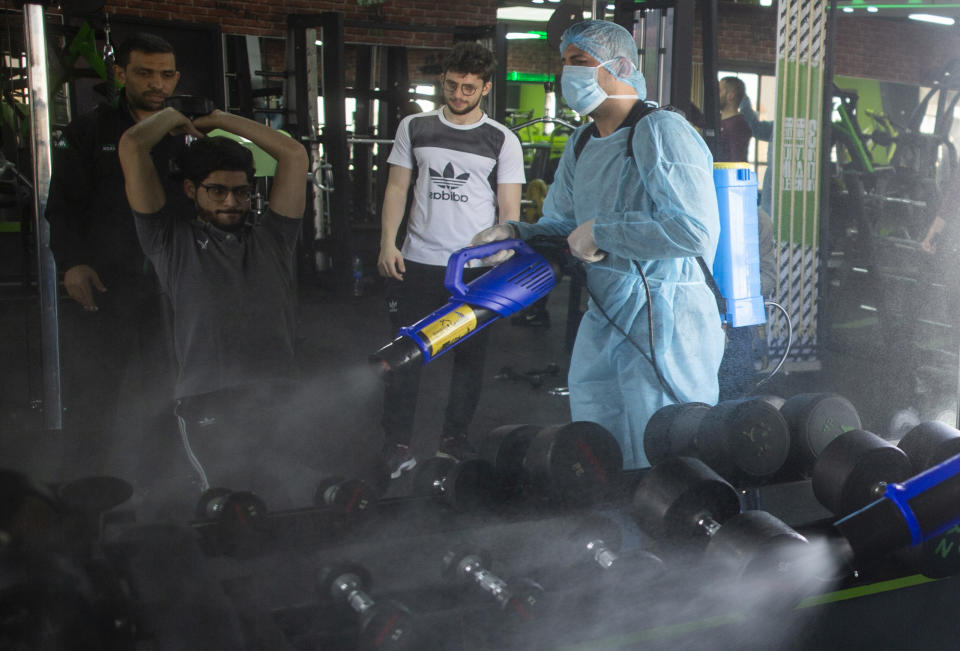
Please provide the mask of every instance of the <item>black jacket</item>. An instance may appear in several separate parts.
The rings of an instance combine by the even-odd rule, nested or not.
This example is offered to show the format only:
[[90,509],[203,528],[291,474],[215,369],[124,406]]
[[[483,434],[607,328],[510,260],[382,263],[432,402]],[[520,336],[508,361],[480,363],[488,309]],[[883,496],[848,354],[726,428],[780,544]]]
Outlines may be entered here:
[[[142,274],[148,268],[136,234],[134,219],[125,194],[122,172],[117,153],[118,141],[125,130],[135,123],[122,92],[116,106],[104,104],[72,121],[62,132],[53,135],[52,176],[46,215],[50,225],[51,247],[61,273],[78,264],[87,264],[97,271],[101,278]],[[169,178],[170,160],[182,145],[182,139],[166,136],[151,152],[169,198],[179,199],[183,194],[182,187]]]

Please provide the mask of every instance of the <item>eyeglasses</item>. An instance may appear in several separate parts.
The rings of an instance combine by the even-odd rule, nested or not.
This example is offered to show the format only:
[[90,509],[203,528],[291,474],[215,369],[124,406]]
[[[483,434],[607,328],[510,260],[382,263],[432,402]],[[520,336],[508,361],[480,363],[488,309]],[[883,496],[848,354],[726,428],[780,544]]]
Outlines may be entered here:
[[245,185],[230,187],[219,184],[201,184],[198,186],[206,190],[211,199],[219,203],[225,201],[228,195],[232,194],[238,202],[245,202],[250,200],[252,192],[251,186]]
[[443,79],[443,86],[445,91],[453,95],[459,89],[462,94],[467,97],[473,96],[480,88],[480,87],[470,84],[461,84],[449,79]]

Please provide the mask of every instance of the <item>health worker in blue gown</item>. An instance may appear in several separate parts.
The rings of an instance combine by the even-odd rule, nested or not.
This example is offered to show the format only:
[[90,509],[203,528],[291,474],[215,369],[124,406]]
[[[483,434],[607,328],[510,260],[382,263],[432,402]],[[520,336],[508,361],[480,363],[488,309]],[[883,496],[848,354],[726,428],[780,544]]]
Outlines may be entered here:
[[[718,394],[717,374],[725,344],[717,305],[697,258],[712,266],[720,228],[712,170],[712,157],[706,145],[681,114],[664,109],[644,113],[645,81],[639,70],[636,44],[626,29],[607,21],[583,21],[565,31],[560,48],[563,64],[561,86],[565,102],[574,110],[593,119],[570,136],[543,208],[543,217],[535,224],[507,222],[478,233],[473,244],[515,237],[526,239],[539,235],[566,236],[571,252],[586,264],[590,301],[577,335],[568,376],[572,420],[594,421],[612,431],[622,446],[625,469],[649,466],[643,447],[643,432],[652,413],[672,402],[716,402]],[[638,267],[643,269],[649,289],[650,302]],[[578,154],[576,144],[582,136],[585,140]],[[489,258],[494,263],[509,251]],[[653,331],[653,351],[650,344],[650,324]]]

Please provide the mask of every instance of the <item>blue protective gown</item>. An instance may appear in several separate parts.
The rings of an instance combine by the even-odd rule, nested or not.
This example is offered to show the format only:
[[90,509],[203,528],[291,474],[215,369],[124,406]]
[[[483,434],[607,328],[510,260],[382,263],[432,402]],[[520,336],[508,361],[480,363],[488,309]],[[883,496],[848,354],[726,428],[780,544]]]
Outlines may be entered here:
[[[653,306],[654,341],[657,363],[664,377],[680,400],[715,404],[718,394],[717,374],[723,353],[724,339],[716,302],[695,257],[700,256],[712,266],[720,228],[710,152],[700,137],[678,113],[658,110],[641,119],[634,130],[632,159],[626,156],[627,126],[604,138],[592,137],[575,161],[573,149],[583,127],[570,137],[544,204],[544,216],[535,224],[518,223],[522,239],[538,235],[567,235],[580,224],[595,218],[593,233],[598,246],[608,254],[601,262],[586,264],[588,289],[607,313],[649,355],[648,306],[641,278],[632,261],[639,261],[650,284]],[[593,421],[609,429],[621,444],[625,469],[649,466],[641,441],[647,422],[654,412],[672,401],[659,382],[651,363],[607,321],[591,298],[576,339],[568,379],[573,420]]]

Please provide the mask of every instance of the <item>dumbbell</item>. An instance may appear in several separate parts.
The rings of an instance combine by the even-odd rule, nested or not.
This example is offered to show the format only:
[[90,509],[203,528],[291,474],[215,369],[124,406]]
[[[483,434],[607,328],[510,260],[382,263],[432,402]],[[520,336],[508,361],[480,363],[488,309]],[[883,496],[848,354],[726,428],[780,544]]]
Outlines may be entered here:
[[338,476],[334,476],[323,479],[318,483],[314,497],[314,505],[321,507],[329,507],[349,521],[356,522],[372,514],[376,508],[378,496],[376,492],[369,484],[359,479],[344,479]]
[[413,616],[406,607],[395,601],[380,603],[374,600],[369,594],[372,584],[370,573],[363,567],[354,563],[342,562],[322,568],[318,578],[318,591],[322,600],[329,600],[340,607],[353,612],[357,618],[359,629],[357,648],[366,651],[382,649],[423,649],[423,640],[418,636]]
[[795,475],[806,476],[810,474],[819,455],[830,442],[845,432],[853,430],[860,430],[862,426],[858,412],[849,400],[837,394],[829,393],[807,393],[796,395],[787,400],[779,410],[787,423],[790,430],[791,441],[790,452],[785,467]]
[[413,495],[421,497],[429,497],[441,502],[459,511],[471,511],[486,507],[491,503],[495,488],[494,469],[486,460],[476,458],[459,461],[446,457],[437,456],[422,462],[416,470],[413,483]]
[[503,613],[511,622],[522,623],[533,620],[543,595],[543,589],[537,582],[527,579],[521,579],[508,583],[490,571],[491,559],[487,552],[479,550],[472,550],[466,547],[458,547],[445,552],[442,561],[442,578],[454,584],[464,586],[472,586],[489,599],[495,602]]
[[494,467],[495,485],[495,501],[502,502],[521,496],[529,482],[523,466],[524,457],[531,441],[538,431],[536,426],[524,424],[500,426],[487,434],[480,443],[479,456],[490,463]]
[[[939,421],[927,421],[919,424],[910,430],[898,443],[898,447],[906,453],[910,460],[913,474],[917,474],[935,466],[960,453],[960,431]],[[897,553],[898,558],[925,576],[932,578],[941,578],[954,575],[960,572],[960,526],[955,526],[932,539],[904,549]]]
[[695,551],[706,551],[708,561],[728,569],[736,576],[781,570],[783,558],[801,554],[807,547],[806,539],[777,518],[763,511],[741,512],[737,490],[699,459],[687,457],[672,457],[657,464],[641,480],[633,496],[633,517],[642,530],[663,543]]
[[608,498],[620,483],[623,461],[619,445],[611,433],[597,423],[578,421],[536,429],[528,425],[512,425],[496,429],[481,443],[481,455],[493,464],[498,480],[498,494],[512,496],[523,493],[548,502],[573,506],[587,505]]
[[729,480],[751,483],[768,478],[778,471],[786,461],[790,445],[790,437],[787,425],[780,413],[766,398],[747,398],[738,400],[724,401],[713,407],[702,403],[687,403],[667,405],[656,412],[648,422],[644,434],[644,449],[649,462],[654,465],[671,456],[690,456],[698,458]]
[[887,484],[905,480],[912,475],[911,463],[906,453],[889,442],[870,432],[858,429],[846,432],[835,438],[820,452],[813,467],[812,480],[813,492],[822,505],[838,516],[844,516],[880,498]]
[[659,577],[664,571],[663,561],[657,556],[639,548],[627,553],[620,553],[622,542],[622,533],[620,527],[613,521],[605,516],[591,515],[582,520],[575,529],[565,537],[563,544],[567,551],[563,556],[575,562],[578,567],[588,571],[595,576],[599,573],[603,578],[646,582]]
[[263,539],[270,529],[267,517],[267,507],[263,500],[254,493],[246,491],[234,491],[216,486],[204,492],[196,505],[195,514],[200,520],[212,521],[216,523],[217,540],[227,553],[243,551]]

